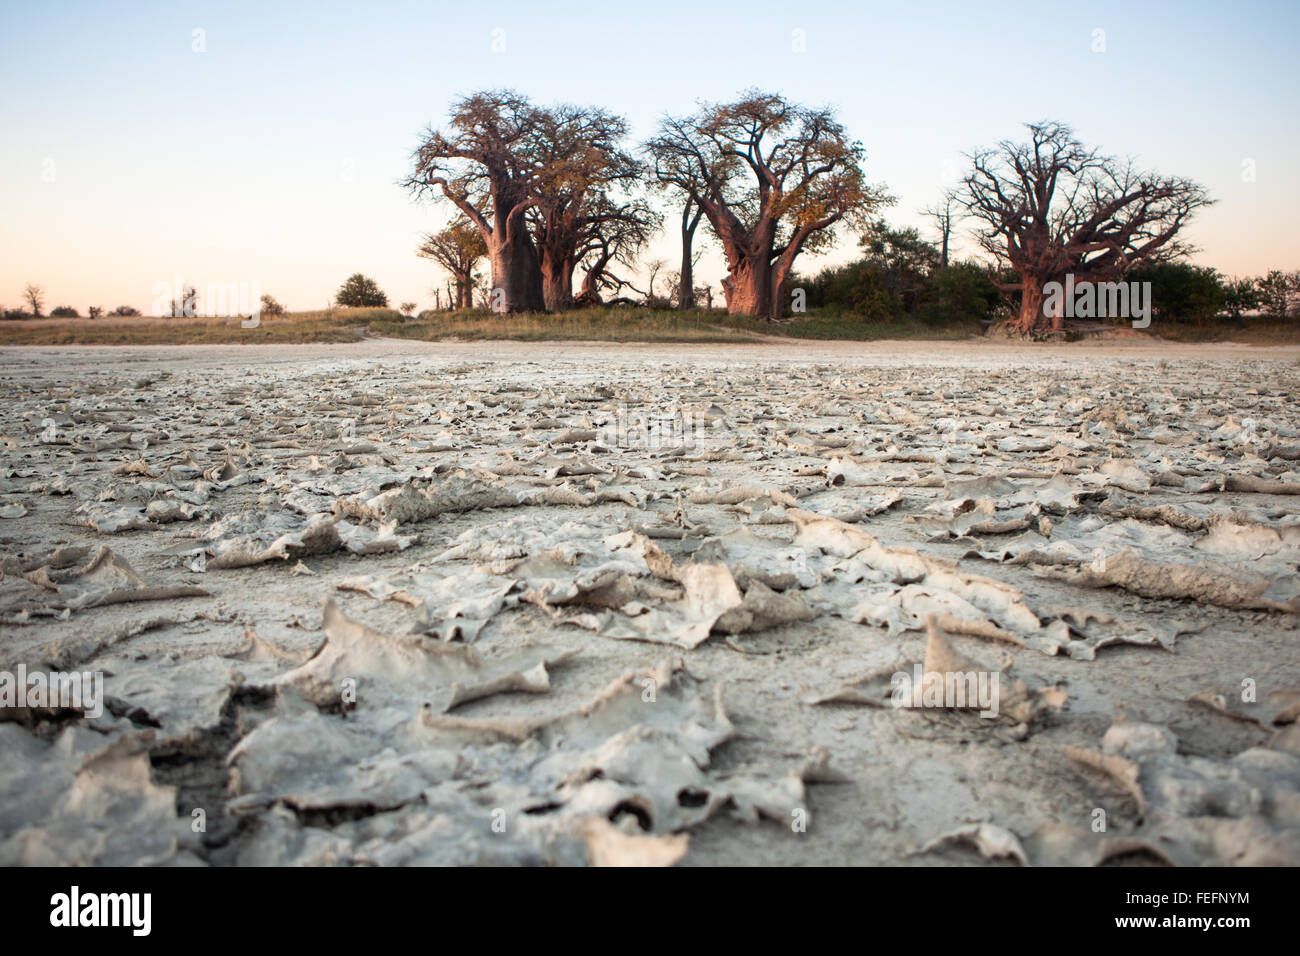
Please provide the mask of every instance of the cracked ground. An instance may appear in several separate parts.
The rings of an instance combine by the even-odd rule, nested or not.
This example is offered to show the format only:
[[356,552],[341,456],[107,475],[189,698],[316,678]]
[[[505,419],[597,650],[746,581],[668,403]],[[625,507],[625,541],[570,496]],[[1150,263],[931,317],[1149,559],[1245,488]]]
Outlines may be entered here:
[[[0,707],[0,864],[945,864],[1300,863],[1300,657],[1295,648],[1300,597],[1300,350],[1201,346],[1004,346],[976,343],[683,346],[376,342],[348,346],[0,349],[6,403],[0,415],[0,669],[103,674],[103,713],[58,706]],[[998,714],[898,697],[896,673],[998,675]]]

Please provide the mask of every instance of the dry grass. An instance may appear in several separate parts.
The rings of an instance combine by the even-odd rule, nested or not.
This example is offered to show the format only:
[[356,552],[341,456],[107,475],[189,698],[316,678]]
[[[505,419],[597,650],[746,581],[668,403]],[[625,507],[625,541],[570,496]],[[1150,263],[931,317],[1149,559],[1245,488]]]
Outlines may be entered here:
[[[257,329],[242,329],[239,318],[178,318],[120,317],[56,319],[50,318],[0,321],[0,345],[149,345],[340,343],[375,336],[435,341],[444,340],[590,341],[714,343],[801,339],[870,341],[888,339],[925,340],[958,340],[980,335],[978,322],[925,323],[909,318],[868,321],[854,315],[820,311],[776,324],[714,311],[677,311],[629,307],[579,310],[553,314],[499,315],[481,311],[441,312],[410,319],[389,308],[332,309],[263,317]],[[1239,323],[1223,322],[1192,325],[1157,323],[1149,331],[1166,340],[1185,342],[1238,342],[1263,345],[1300,343],[1300,323],[1253,319]]]
[[[753,332],[723,325],[726,315],[703,312],[683,312],[637,308],[577,310],[551,314],[500,315],[481,311],[438,313],[414,320],[384,319],[370,323],[371,334],[425,340],[455,339],[468,340],[504,339],[523,341],[560,340],[583,341],[723,342],[755,340]],[[762,331],[773,335],[773,327],[763,327]]]
[[383,309],[332,309],[322,311],[291,313],[280,316],[263,316],[258,328],[244,329],[239,318],[209,318],[104,317],[97,319],[79,318],[59,319],[49,318],[0,321],[0,345],[142,345],[319,343],[356,341],[361,338],[366,324],[381,315],[401,318],[395,311]]
[[1260,317],[1244,319],[1238,322],[1230,320],[1217,320],[1200,324],[1153,323],[1151,330],[1165,340],[1190,343],[1214,342],[1259,345],[1277,345],[1300,344],[1300,321]]
[[257,329],[242,329],[239,318],[176,318],[122,317],[12,320],[0,323],[0,345],[48,345],[261,344],[350,342],[367,335],[434,341],[448,339],[470,340],[668,342],[753,342],[769,338],[856,339],[911,338],[948,339],[965,337],[978,331],[974,325],[929,326],[906,320],[867,323],[852,316],[813,314],[777,324],[705,310],[683,311],[632,308],[588,309],[552,314],[499,315],[478,310],[429,314],[421,318],[408,318],[391,309],[334,309],[263,317]]
[[953,323],[939,327],[910,320],[867,322],[855,316],[821,313],[791,318],[776,323],[714,311],[696,310],[685,311],[625,307],[588,309],[542,315],[499,315],[478,311],[433,314],[420,319],[390,322],[385,320],[371,323],[371,334],[427,340],[447,339],[480,340],[490,339],[655,342],[754,342],[768,338],[873,340],[880,339],[961,339],[979,332],[977,323]]

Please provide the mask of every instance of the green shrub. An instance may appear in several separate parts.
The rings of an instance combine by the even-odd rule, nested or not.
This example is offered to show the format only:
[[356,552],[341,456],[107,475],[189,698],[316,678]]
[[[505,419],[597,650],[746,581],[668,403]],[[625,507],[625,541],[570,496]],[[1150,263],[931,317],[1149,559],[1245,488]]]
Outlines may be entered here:
[[347,279],[335,297],[337,305],[344,307],[388,307],[388,299],[375,280],[360,273],[355,273]]

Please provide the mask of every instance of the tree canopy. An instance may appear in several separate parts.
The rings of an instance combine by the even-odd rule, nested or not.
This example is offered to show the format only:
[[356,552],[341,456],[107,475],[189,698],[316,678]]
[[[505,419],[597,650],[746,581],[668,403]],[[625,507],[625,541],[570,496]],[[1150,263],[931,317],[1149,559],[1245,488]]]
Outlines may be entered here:
[[388,299],[375,280],[360,273],[355,273],[347,279],[337,292],[335,298],[337,305],[345,307],[388,307]]
[[976,241],[993,260],[1017,273],[1019,279],[1005,287],[1022,293],[1019,323],[1024,333],[1061,323],[1061,317],[1044,315],[1044,285],[1072,274],[1077,282],[1113,281],[1138,264],[1175,261],[1192,251],[1179,234],[1196,211],[1212,202],[1203,188],[1191,180],[1138,170],[1131,161],[1119,161],[1081,143],[1067,125],[1046,121],[1027,124],[1027,142],[1002,141],[996,147],[976,151],[956,198],[977,225]]

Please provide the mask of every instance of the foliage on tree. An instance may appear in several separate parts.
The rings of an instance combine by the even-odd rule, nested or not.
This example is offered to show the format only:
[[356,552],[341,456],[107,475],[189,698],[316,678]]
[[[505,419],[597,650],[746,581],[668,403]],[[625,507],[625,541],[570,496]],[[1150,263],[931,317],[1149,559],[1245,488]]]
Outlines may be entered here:
[[580,262],[593,255],[599,258],[617,238],[626,246],[633,236],[645,237],[658,226],[658,215],[632,194],[644,173],[642,165],[619,145],[628,132],[625,119],[597,108],[564,105],[541,111],[536,150],[538,202],[527,212],[527,220],[538,251],[546,309],[554,311],[573,307],[573,278]]
[[360,273],[355,273],[346,280],[335,296],[336,304],[343,307],[388,307],[388,299],[375,280]]
[[1002,294],[981,265],[970,262],[952,262],[945,268],[941,263],[941,249],[923,239],[915,228],[895,228],[879,218],[868,224],[860,244],[864,254],[857,261],[823,270],[804,284],[808,306],[829,308],[839,313],[859,316],[865,321],[879,322],[909,316],[925,323],[990,321],[1001,307]]
[[1259,308],[1261,299],[1256,280],[1251,278],[1231,278],[1223,284],[1224,314],[1235,321],[1241,321],[1245,313]]
[[584,270],[584,277],[576,302],[585,305],[601,304],[605,292],[617,299],[625,288],[632,289],[631,281],[615,273],[615,267],[629,272],[635,269],[638,257],[661,224],[661,216],[642,198],[634,198],[620,206],[609,205],[613,214],[593,219],[579,260]]
[[879,266],[890,291],[899,298],[904,311],[914,311],[925,288],[930,275],[939,265],[940,255],[932,245],[921,238],[919,231],[914,228],[893,229],[883,220],[877,219],[869,224],[860,242],[867,263]]
[[1137,267],[1127,274],[1126,282],[1150,282],[1153,319],[1158,322],[1203,324],[1223,312],[1227,301],[1226,288],[1223,279],[1215,269],[1195,266],[1184,262],[1169,262]]
[[1118,161],[1084,145],[1061,123],[1045,121],[1026,125],[1030,135],[1028,142],[1001,141],[996,147],[977,151],[957,196],[966,213],[978,223],[976,238],[983,250],[1018,276],[1004,288],[1021,293],[1018,327],[1027,334],[1063,326],[1063,317],[1044,314],[1045,284],[1073,274],[1076,282],[1115,281],[1139,264],[1175,261],[1192,251],[1179,235],[1197,211],[1212,202],[1203,188],[1191,180],[1140,171],[1130,162]]
[[[567,309],[574,304],[574,273],[585,263],[588,275],[581,297],[598,302],[601,290],[621,288],[622,282],[608,273],[612,262],[627,262],[658,224],[658,215],[634,192],[643,173],[640,163],[622,147],[627,121],[600,108],[567,105],[540,108],[511,90],[474,93],[453,106],[447,131],[427,130],[415,157],[415,168],[404,184],[417,196],[433,195],[451,201],[480,236],[490,267],[494,306],[511,312]],[[474,290],[463,269],[457,272],[444,263],[458,278],[455,299],[460,308],[468,307]]]
[[916,311],[917,316],[924,322],[935,324],[952,321],[992,321],[1002,307],[1003,295],[982,266],[971,262],[953,262],[947,267],[940,266],[931,275]]
[[1300,309],[1300,272],[1285,273],[1280,270],[1272,270],[1255,280],[1258,305],[1266,315],[1278,319],[1284,319],[1295,315]]
[[722,285],[730,313],[773,318],[780,314],[779,292],[798,254],[828,246],[837,223],[859,224],[865,215],[889,201],[883,192],[868,185],[862,167],[864,152],[860,144],[849,137],[830,109],[804,107],[787,101],[779,95],[750,90],[733,103],[704,104],[690,117],[666,117],[646,147],[658,183],[674,188],[701,208],[722,248],[729,272]]
[[537,136],[545,115],[526,98],[510,90],[478,92],[457,102],[452,108],[447,131],[428,128],[414,156],[414,171],[403,183],[416,196],[441,196],[453,203],[481,234],[490,263],[492,288],[499,291],[503,311],[515,312],[543,311],[542,270],[524,216],[538,201],[540,171],[536,166]]
[[479,263],[487,254],[487,247],[479,230],[467,219],[460,217],[438,233],[427,234],[418,250],[418,255],[436,262],[450,274],[455,285],[455,301],[449,301],[449,307],[464,309],[472,308],[474,290],[477,283],[476,271]]

